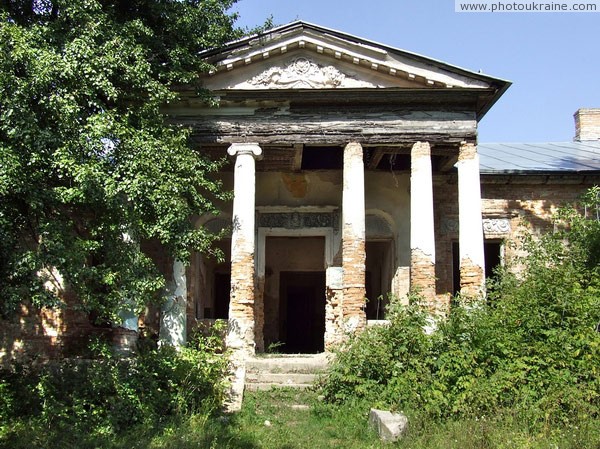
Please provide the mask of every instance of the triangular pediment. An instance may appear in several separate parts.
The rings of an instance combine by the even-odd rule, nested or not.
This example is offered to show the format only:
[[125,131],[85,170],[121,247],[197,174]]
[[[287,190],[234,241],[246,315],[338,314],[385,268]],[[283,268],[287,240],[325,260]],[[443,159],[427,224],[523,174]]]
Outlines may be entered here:
[[462,69],[425,57],[364,40],[353,36],[302,22],[296,22],[234,42],[220,49],[211,50],[201,55],[216,68],[204,80],[205,87],[211,90],[315,89],[376,88],[405,88],[420,89],[453,88],[488,89],[492,88],[504,90],[510,83],[487,76]]
[[356,88],[386,88],[397,87],[416,88],[423,87],[420,83],[414,80],[399,78],[362,67],[302,49],[296,49],[280,54],[276,54],[265,59],[227,70],[219,70],[207,77],[204,81],[205,87],[211,90],[231,90],[278,89],[333,89]]

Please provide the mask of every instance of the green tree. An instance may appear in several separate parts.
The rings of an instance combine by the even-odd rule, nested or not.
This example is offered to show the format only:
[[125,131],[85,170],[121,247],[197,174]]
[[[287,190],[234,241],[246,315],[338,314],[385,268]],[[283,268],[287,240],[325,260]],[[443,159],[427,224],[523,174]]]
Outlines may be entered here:
[[162,243],[171,256],[186,260],[190,250],[210,251],[214,236],[203,229],[194,229],[190,216],[216,211],[215,200],[227,198],[220,185],[210,175],[220,167],[189,147],[189,130],[167,123],[160,107],[177,99],[177,86],[184,84],[199,87],[199,75],[209,67],[197,57],[198,52],[241,36],[243,31],[233,26],[237,15],[228,12],[235,0],[5,0],[0,3],[0,288],[1,314],[9,314],[25,297],[37,305],[55,305],[61,300],[43,287],[48,278],[60,274],[79,297],[83,306],[109,319],[125,303],[133,300],[138,307],[150,300],[165,284],[151,260],[140,251],[138,242],[150,238]]

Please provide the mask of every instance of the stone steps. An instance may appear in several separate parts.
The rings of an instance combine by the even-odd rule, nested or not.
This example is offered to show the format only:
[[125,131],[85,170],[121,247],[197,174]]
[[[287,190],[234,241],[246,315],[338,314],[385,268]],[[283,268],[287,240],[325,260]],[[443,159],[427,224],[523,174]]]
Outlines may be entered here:
[[271,383],[267,382],[247,382],[245,387],[246,391],[268,391],[277,388],[283,388],[306,389],[312,387],[313,385],[312,383],[308,384],[296,383],[285,384],[274,382]]
[[258,356],[248,360],[246,363],[246,371],[245,388],[250,391],[263,390],[267,390],[284,387],[302,389],[311,387],[317,379],[318,375],[324,371],[328,366],[330,354],[312,354],[310,355],[273,355]]

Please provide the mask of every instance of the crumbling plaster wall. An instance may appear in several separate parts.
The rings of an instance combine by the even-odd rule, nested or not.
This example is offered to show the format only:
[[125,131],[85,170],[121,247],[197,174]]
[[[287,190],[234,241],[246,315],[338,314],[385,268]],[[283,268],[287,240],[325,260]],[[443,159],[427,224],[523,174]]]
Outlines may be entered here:
[[263,172],[257,173],[257,189],[256,202],[257,206],[284,206],[288,207],[341,205],[342,189],[341,191],[342,175],[341,170],[324,170],[322,171],[308,171],[295,173]]
[[365,171],[366,214],[379,214],[389,220],[393,231],[395,258],[393,265],[392,292],[400,298],[405,297],[409,290],[410,278],[410,175],[406,173],[393,173],[377,171]]

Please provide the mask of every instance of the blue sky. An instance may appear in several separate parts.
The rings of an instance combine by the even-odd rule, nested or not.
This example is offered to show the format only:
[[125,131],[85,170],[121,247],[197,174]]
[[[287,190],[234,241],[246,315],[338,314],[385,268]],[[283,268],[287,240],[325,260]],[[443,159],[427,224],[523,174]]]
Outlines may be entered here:
[[272,15],[275,24],[280,25],[296,20],[302,20],[341,31],[394,47],[410,51],[468,69],[511,81],[513,85],[480,122],[479,139],[483,142],[522,142],[571,141],[574,135],[573,113],[580,107],[600,107],[600,13],[455,13],[453,0],[240,0],[233,9],[241,14],[237,25],[251,27],[264,23],[266,18]]

